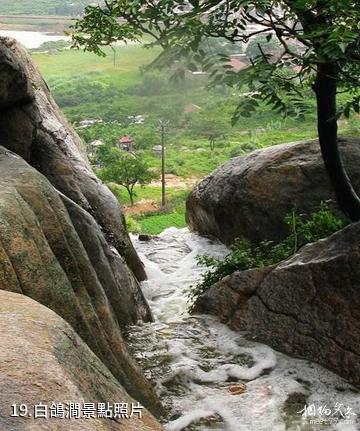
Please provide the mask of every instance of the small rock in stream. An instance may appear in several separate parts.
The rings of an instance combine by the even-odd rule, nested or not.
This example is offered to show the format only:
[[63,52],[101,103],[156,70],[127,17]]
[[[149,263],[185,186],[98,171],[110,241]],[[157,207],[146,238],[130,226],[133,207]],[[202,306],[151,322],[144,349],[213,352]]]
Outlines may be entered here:
[[146,242],[151,241],[152,237],[151,235],[144,234],[140,234],[138,237],[139,241]]

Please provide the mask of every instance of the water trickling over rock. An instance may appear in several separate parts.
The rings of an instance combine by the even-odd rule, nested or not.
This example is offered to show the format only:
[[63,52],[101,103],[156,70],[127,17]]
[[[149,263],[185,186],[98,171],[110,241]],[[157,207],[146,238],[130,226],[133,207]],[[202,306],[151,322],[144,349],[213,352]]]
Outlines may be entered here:
[[[190,233],[187,229],[179,230],[172,227],[150,242],[140,242],[133,238],[148,273],[148,280],[141,285],[155,316],[155,322],[132,326],[127,336],[130,343],[130,349],[142,364],[148,377],[154,381],[158,392],[168,411],[166,430],[171,431],[189,430],[258,431],[312,430],[308,418],[303,418],[300,412],[305,405],[326,406],[335,410],[336,401],[352,408],[351,412],[359,411],[360,399],[358,391],[336,375],[318,365],[308,361],[291,358],[273,350],[268,346],[251,341],[239,332],[233,332],[213,317],[202,315],[191,316],[187,313],[186,290],[199,279],[205,269],[197,265],[196,256],[200,254],[223,256],[227,251],[223,245]],[[328,430],[357,430],[356,418],[352,415],[353,424],[347,424],[340,416]]]

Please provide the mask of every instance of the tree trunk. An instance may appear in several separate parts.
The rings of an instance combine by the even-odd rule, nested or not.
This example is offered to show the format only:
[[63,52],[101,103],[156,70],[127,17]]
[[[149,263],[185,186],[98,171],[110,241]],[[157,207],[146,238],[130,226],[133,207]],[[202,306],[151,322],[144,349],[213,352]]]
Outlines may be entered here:
[[161,155],[162,163],[161,173],[162,183],[162,210],[166,210],[166,189],[165,168],[165,127],[162,123],[161,128],[161,143],[162,151]]
[[135,205],[134,204],[133,193],[133,189],[131,188],[126,187],[127,190],[129,195],[131,206]]
[[337,121],[336,116],[337,112],[336,103],[337,81],[337,65],[334,63],[323,63],[318,65],[316,80],[314,86],[317,102],[318,126],[318,136],[325,167],[330,178],[339,205],[341,209],[352,221],[356,221],[360,220],[360,200],[353,187],[344,167],[338,150],[337,133]]

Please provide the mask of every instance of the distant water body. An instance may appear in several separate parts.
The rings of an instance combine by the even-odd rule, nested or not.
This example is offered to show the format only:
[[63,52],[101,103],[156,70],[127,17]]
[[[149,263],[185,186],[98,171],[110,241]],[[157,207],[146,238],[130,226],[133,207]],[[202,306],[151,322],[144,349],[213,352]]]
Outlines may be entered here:
[[0,30],[0,36],[6,36],[14,38],[18,40],[24,46],[29,49],[37,48],[41,46],[45,42],[53,41],[54,42],[61,40],[68,40],[69,37],[62,35],[53,35],[45,33],[38,32],[24,31]]

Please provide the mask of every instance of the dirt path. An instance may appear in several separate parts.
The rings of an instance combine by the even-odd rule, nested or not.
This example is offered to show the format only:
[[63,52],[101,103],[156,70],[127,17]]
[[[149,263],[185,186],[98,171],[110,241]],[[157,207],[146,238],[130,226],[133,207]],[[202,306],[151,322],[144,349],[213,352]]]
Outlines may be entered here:
[[[166,185],[169,187],[174,188],[185,189],[189,189],[191,188],[197,183],[201,180],[201,178],[195,177],[190,177],[186,178],[178,176],[171,174],[167,174],[165,175]],[[161,187],[161,179],[160,179],[150,183],[150,187],[151,186]]]
[[160,207],[156,201],[149,199],[142,199],[141,201],[137,202],[132,206],[125,206],[124,209],[125,214],[130,216],[139,215],[146,213],[156,212],[160,210]]
[[[137,202],[132,206],[130,205],[124,206],[124,211],[126,214],[131,216],[144,214],[147,213],[157,212],[161,209],[159,202],[153,199],[142,199],[141,201]],[[181,177],[171,174],[166,174],[166,186],[170,188],[188,190],[192,189],[196,183],[197,183],[202,179],[195,177],[191,177],[187,178]],[[160,179],[149,184],[149,186],[157,187],[161,187],[161,181]]]

